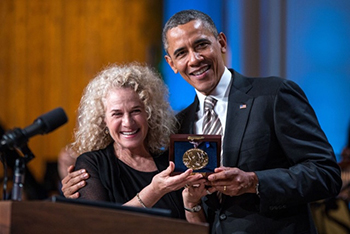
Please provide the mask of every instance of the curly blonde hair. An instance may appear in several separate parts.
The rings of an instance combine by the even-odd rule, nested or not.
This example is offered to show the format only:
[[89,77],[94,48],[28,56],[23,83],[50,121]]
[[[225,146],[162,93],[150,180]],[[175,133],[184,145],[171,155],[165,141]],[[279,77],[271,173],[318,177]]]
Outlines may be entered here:
[[117,88],[132,88],[138,95],[140,99],[144,104],[147,115],[148,125],[149,129],[145,140],[151,154],[158,154],[168,148],[170,138],[170,134],[174,133],[176,125],[175,115],[168,102],[168,90],[163,82],[159,73],[154,69],[148,66],[137,63],[131,63],[124,65],[118,65],[114,64],[101,71],[87,86],[84,91],[78,110],[78,125],[75,131],[75,141],[72,145],[74,149],[80,154],[90,151],[102,149],[109,145],[113,140],[110,135],[105,133],[106,125],[104,121],[105,117],[105,110],[104,100],[110,90]]

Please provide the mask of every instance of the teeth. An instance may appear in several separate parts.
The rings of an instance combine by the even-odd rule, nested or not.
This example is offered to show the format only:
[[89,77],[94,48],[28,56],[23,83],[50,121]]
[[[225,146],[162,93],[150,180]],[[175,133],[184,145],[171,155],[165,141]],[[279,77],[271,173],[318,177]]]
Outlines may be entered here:
[[193,73],[195,75],[199,75],[205,72],[208,68],[209,67],[206,67],[202,68],[202,69],[198,71]]
[[131,135],[136,133],[138,131],[136,130],[132,132],[122,132],[122,134],[127,135]]

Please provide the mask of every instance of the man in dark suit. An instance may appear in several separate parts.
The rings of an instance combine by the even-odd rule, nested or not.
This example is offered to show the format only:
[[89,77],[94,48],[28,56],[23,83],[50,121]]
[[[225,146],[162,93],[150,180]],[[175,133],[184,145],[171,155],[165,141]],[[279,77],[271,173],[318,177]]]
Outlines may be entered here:
[[[205,97],[210,96],[216,99],[215,111],[219,118],[222,129],[223,145],[221,167],[208,177],[208,182],[185,188],[183,193],[187,219],[191,222],[209,222],[212,233],[284,233],[316,233],[308,205],[309,202],[338,195],[341,185],[340,172],[332,149],[320,127],[314,112],[303,92],[295,83],[277,77],[261,78],[248,78],[226,67],[222,55],[226,53],[226,35],[218,32],[211,18],[202,12],[189,10],[179,12],[170,18],[163,30],[163,43],[167,55],[164,57],[175,73],[180,73],[183,78],[195,88],[197,94],[193,103],[177,115],[180,125],[179,133],[196,134],[203,134],[202,126],[205,118],[204,109]],[[73,198],[78,197],[77,189],[85,185],[81,181],[86,173],[82,171],[73,172],[71,167],[64,186],[64,195]]]
[[225,66],[222,54],[226,53],[226,38],[223,33],[219,33],[210,17],[201,12],[188,10],[177,13],[169,19],[163,30],[163,42],[167,55],[164,57],[175,73],[180,73],[183,78],[195,88],[197,94],[193,103],[177,115],[181,126],[179,133],[203,134],[201,127],[204,120],[204,99],[208,96],[214,97],[217,101],[215,108],[223,128],[222,167],[216,169],[214,174],[208,177],[210,188],[206,192],[209,194],[218,191],[223,195],[220,202],[216,193],[202,197],[203,210],[197,207],[201,204],[199,197],[205,195],[205,186],[185,188],[185,194],[198,194],[197,198],[185,199],[184,203],[188,220],[195,222],[206,221],[210,223],[212,233],[316,233],[308,206],[309,202],[338,195],[341,185],[340,172],[332,149],[320,127],[314,112],[302,90],[294,82],[275,77],[261,78],[248,78]]

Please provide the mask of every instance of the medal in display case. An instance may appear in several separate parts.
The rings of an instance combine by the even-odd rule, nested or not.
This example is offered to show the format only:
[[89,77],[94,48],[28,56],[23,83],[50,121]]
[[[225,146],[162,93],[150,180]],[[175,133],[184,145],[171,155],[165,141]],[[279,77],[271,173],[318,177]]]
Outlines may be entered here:
[[214,172],[214,169],[220,166],[221,140],[221,135],[206,135],[184,134],[173,134],[170,138],[169,156],[169,160],[175,162],[175,169],[173,174],[179,174],[189,169],[193,169],[193,173],[202,173],[205,177],[209,174]]

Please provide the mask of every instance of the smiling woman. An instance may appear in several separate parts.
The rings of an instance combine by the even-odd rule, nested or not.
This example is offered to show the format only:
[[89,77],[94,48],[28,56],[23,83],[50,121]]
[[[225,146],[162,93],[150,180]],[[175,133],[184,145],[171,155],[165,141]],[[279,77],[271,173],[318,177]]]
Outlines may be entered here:
[[[80,103],[78,114],[78,127],[75,133],[75,141],[73,145],[78,153],[82,153],[93,150],[97,150],[105,147],[115,140],[111,134],[106,134],[107,125],[106,124],[106,117],[109,118],[112,110],[110,110],[113,101],[128,101],[125,96],[119,95],[115,91],[125,92],[130,89],[134,91],[133,96],[133,101],[139,105],[138,110],[142,110],[146,115],[148,126],[151,130],[147,132],[145,139],[145,143],[151,152],[156,154],[160,153],[162,148],[167,147],[169,140],[168,134],[173,133],[175,125],[175,118],[173,113],[167,100],[168,92],[159,74],[152,68],[135,63],[119,66],[115,65],[107,68],[100,72],[86,87]],[[114,106],[112,114],[117,115],[122,114],[121,110],[117,111]]]
[[75,141],[72,147],[80,154],[75,165],[77,172],[73,172],[71,178],[69,175],[62,181],[64,193],[71,188],[79,186],[74,179],[74,174],[84,169],[88,172],[90,177],[86,181],[86,186],[79,190],[80,198],[84,199],[114,202],[132,206],[165,208],[171,210],[174,217],[179,218],[185,218],[181,195],[181,191],[177,191],[186,184],[201,177],[201,175],[191,175],[192,170],[188,170],[180,175],[170,176],[174,169],[174,164],[168,162],[168,157],[163,151],[167,149],[171,134],[175,132],[176,123],[174,115],[167,100],[168,92],[159,74],[154,69],[135,63],[119,66],[113,65],[100,72],[87,86],[82,97],[79,108],[77,129],[75,133]]
[[[117,152],[116,156],[122,161],[136,169],[144,171],[155,171],[156,167],[155,166],[145,143],[148,131],[147,114],[145,111],[145,106],[140,99],[136,92],[130,88],[116,88],[110,90],[105,99],[104,103],[106,110],[105,120],[106,126],[111,137],[114,141],[114,147]],[[144,162],[140,164],[129,155],[143,155]]]

